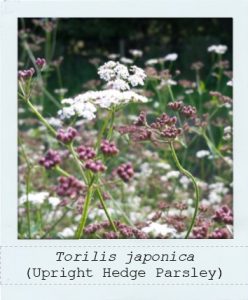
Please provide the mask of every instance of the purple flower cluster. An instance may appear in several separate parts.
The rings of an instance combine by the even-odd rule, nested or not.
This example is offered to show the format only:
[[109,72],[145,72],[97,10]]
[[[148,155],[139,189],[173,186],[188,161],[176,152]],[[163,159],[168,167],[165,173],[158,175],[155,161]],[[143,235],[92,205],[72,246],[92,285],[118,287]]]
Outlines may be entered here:
[[231,104],[232,103],[232,99],[229,97],[224,95],[217,91],[211,91],[209,92],[210,96],[215,97],[217,97],[220,102],[225,104],[227,103]]
[[147,123],[146,118],[147,113],[145,111],[141,111],[139,116],[138,117],[138,118],[134,123],[135,126],[143,126]]
[[124,163],[120,165],[117,169],[117,173],[121,179],[125,182],[127,182],[133,177],[134,173],[134,171],[131,163],[129,161],[128,163]]
[[175,111],[179,111],[183,106],[183,102],[181,101],[174,101],[176,102],[172,102],[168,103],[168,107],[173,110]]
[[219,208],[219,209],[215,211],[215,215],[213,216],[213,220],[217,221],[218,222],[224,222],[226,224],[233,224],[233,214],[231,210],[230,210],[228,206],[225,205]]
[[182,131],[181,128],[177,128],[174,124],[173,126],[168,127],[164,129],[161,133],[161,136],[171,139],[173,139],[177,137],[177,136],[181,134]]
[[119,151],[115,144],[114,143],[107,140],[103,140],[100,147],[102,152],[104,153],[102,154],[113,156],[111,155],[116,155],[120,152]]
[[84,186],[79,180],[72,176],[68,177],[59,177],[58,181],[60,182],[56,188],[56,191],[59,196],[66,197],[75,198],[75,197],[80,195],[80,193],[84,190]]
[[105,232],[103,233],[103,237],[107,239],[117,239],[118,237],[118,233],[111,231],[109,232]]
[[91,147],[87,147],[82,145],[77,148],[77,152],[78,154],[80,159],[83,160],[93,159],[96,155],[96,154],[95,150]]
[[196,116],[196,108],[190,105],[186,106],[183,106],[181,110],[181,112],[185,117],[190,118],[195,118]]
[[151,130],[147,129],[147,128],[136,125],[128,125],[126,126],[121,126],[118,128],[118,132],[123,135],[129,133],[132,139],[132,140],[137,141],[141,141],[150,140],[151,138],[152,133]]
[[31,69],[23,70],[18,71],[18,78],[21,79],[26,80],[30,78],[34,75],[35,71],[34,68],[29,68]]
[[197,239],[202,239],[207,238],[208,232],[208,227],[210,227],[206,224],[202,224],[202,225],[193,229],[192,234],[193,232],[193,237]]
[[111,227],[110,223],[108,221],[104,221],[102,222],[88,225],[84,230],[84,233],[89,235],[98,232],[99,235],[103,230],[103,237],[107,239],[113,239],[121,237],[126,238],[132,238],[134,237],[140,239],[145,239],[147,238],[147,234],[136,228],[133,228],[122,223],[118,221],[114,222],[116,227],[118,231],[118,233],[111,231],[105,231],[107,230]]
[[183,105],[183,102],[181,101],[174,101],[176,102],[172,102],[168,103],[168,107],[173,110],[175,111],[179,111],[181,114],[187,118],[195,118],[196,116],[196,108],[190,105]]
[[56,150],[49,149],[44,157],[39,160],[39,164],[44,166],[46,169],[50,169],[59,164],[60,164],[61,160],[61,158],[59,152],[55,151]]
[[100,172],[104,172],[106,170],[106,166],[99,160],[95,161],[91,160],[87,160],[85,164],[85,168],[90,170],[94,173]]
[[41,70],[46,63],[46,60],[44,58],[40,58],[38,57],[35,62],[37,66],[38,66]]
[[69,127],[66,131],[62,129],[59,129],[59,130],[56,137],[57,137],[58,140],[64,143],[69,143],[75,138],[77,134],[77,130],[75,128]]
[[157,120],[155,122],[151,124],[151,127],[157,129],[161,129],[165,127],[166,125],[170,126],[176,124],[177,120],[176,116],[170,117],[168,114],[164,113],[159,117],[155,119]]
[[214,230],[209,236],[210,239],[228,239],[229,237],[229,233],[227,229],[225,228],[218,228]]

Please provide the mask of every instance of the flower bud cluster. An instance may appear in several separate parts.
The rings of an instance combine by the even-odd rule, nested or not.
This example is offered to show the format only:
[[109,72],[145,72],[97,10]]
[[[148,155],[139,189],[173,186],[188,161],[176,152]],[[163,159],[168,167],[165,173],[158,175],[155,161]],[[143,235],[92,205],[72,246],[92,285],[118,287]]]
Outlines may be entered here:
[[215,211],[215,215],[213,216],[213,220],[217,221],[218,222],[224,222],[226,224],[233,224],[233,214],[231,210],[230,210],[228,206],[225,205],[219,208],[219,209]]
[[125,182],[129,182],[132,177],[133,177],[134,173],[134,171],[131,163],[129,161],[128,163],[124,163],[120,165],[117,169],[117,173],[120,178]]
[[210,96],[215,97],[217,97],[220,102],[224,104],[232,104],[232,99],[229,97],[224,95],[217,91],[211,91],[209,92]]
[[182,131],[181,128],[178,128],[174,125],[171,126],[166,128],[161,132],[161,136],[171,139],[175,139],[178,135],[180,135]]
[[85,164],[85,168],[90,170],[94,173],[103,172],[106,170],[106,166],[99,160],[95,161],[91,160],[87,160]]
[[89,147],[81,145],[77,148],[77,152],[79,156],[80,160],[84,160],[93,159],[96,155],[96,154],[95,150],[91,147]]
[[18,71],[18,78],[21,79],[26,80],[30,78],[34,75],[35,71],[34,68],[29,68],[31,69],[23,70]]
[[178,111],[187,118],[195,118],[196,116],[196,108],[190,105],[183,105],[183,102],[181,101],[176,101],[174,102],[170,102],[168,105],[169,108],[175,111]]
[[38,57],[35,62],[37,66],[38,66],[41,70],[46,63],[46,60],[44,58],[40,58]]
[[119,151],[115,144],[114,143],[107,140],[103,140],[101,143],[101,144],[100,148],[103,153],[103,154],[113,156],[111,155],[116,155],[120,152]]
[[183,115],[188,118],[195,118],[196,116],[196,108],[190,105],[187,105],[186,107],[186,105],[182,107],[181,111],[182,115]]
[[156,129],[160,129],[167,125],[170,126],[176,124],[177,120],[177,117],[175,116],[171,117],[165,113],[163,113],[160,117],[156,118],[156,121],[155,122],[151,124],[151,127]]
[[69,127],[66,131],[62,129],[59,129],[59,130],[56,137],[57,137],[58,140],[64,143],[69,143],[75,138],[77,134],[77,130],[75,128]]
[[218,228],[214,230],[209,236],[210,239],[228,239],[229,237],[229,233],[227,229],[223,228]]
[[172,102],[168,103],[168,107],[173,110],[175,111],[179,111],[183,106],[183,102],[181,101],[174,101],[176,102]]
[[60,182],[56,188],[56,191],[59,196],[75,198],[75,197],[80,195],[80,194],[84,188],[84,186],[79,180],[72,176],[68,177],[59,177],[58,181]]
[[56,150],[49,149],[45,156],[39,160],[39,164],[44,166],[46,169],[50,169],[59,164],[60,164],[61,160],[61,158],[59,152],[55,151]]
[[197,227],[193,229],[192,234],[193,232],[193,237],[197,239],[202,239],[207,238],[208,232],[208,226],[207,224],[203,224],[202,226]]
[[139,116],[138,117],[138,118],[134,123],[135,126],[144,126],[147,122],[146,117],[147,113],[145,111],[141,111]]
[[86,227],[85,228],[84,233],[87,234],[93,234],[97,232],[99,235],[102,232],[104,238],[109,239],[114,239],[119,237],[128,238],[132,238],[145,239],[147,238],[147,234],[140,230],[136,228],[133,228],[122,223],[118,221],[114,222],[116,227],[118,231],[118,233],[111,231],[106,231],[111,225],[108,221],[104,221],[100,223],[91,224]]

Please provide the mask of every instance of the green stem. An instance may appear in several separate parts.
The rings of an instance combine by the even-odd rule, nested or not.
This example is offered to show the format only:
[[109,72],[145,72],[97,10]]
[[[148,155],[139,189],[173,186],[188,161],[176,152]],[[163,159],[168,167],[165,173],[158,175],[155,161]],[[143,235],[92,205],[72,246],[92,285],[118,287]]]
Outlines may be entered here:
[[107,127],[109,121],[112,116],[112,111],[109,111],[109,112],[104,122],[102,127],[101,128],[100,132],[98,136],[95,148],[98,150],[100,146],[100,141],[101,143],[102,138]]
[[200,194],[199,189],[197,185],[196,181],[194,177],[190,172],[183,168],[179,161],[176,153],[174,147],[173,142],[170,142],[170,147],[172,155],[172,156],[177,167],[181,173],[188,177],[192,181],[195,191],[195,208],[190,225],[187,231],[185,238],[186,239],[188,238],[194,226],[196,219],[198,211],[200,198]]
[[80,239],[83,233],[85,226],[88,214],[89,206],[90,206],[91,198],[93,190],[93,186],[90,186],[87,192],[86,198],[83,207],[82,216],[77,230],[75,235],[76,239]]
[[97,193],[102,206],[109,221],[112,227],[115,232],[118,232],[114,223],[109,213],[106,205],[101,192],[98,186],[96,189],[96,191]]
[[56,137],[57,134],[55,130],[45,119],[33,105],[29,100],[26,100],[26,102],[29,107],[32,111],[37,117],[44,125],[50,132],[52,135]]
[[[176,101],[172,90],[170,85],[168,85],[168,89],[172,102],[175,102]],[[183,128],[183,124],[180,116],[178,112],[177,111],[176,115],[178,119],[180,127]],[[183,135],[183,145],[186,149],[187,148],[186,143],[186,138],[184,132]]]
[[67,172],[57,165],[55,168],[56,171],[60,174],[66,177],[69,177],[73,175],[71,175]]
[[108,133],[107,138],[109,141],[112,137],[113,133],[113,128],[115,116],[115,111],[114,107],[111,111],[110,124],[109,132]]
[[30,208],[29,195],[30,183],[30,179],[31,169],[28,165],[27,177],[26,178],[26,208],[27,220],[28,234],[28,238],[31,239],[31,227],[30,212]]
[[74,160],[77,166],[79,171],[83,178],[86,184],[88,181],[88,180],[86,175],[82,167],[81,162],[78,157],[76,152],[75,151],[72,143],[68,145],[68,148],[73,157]]
[[212,153],[212,154],[216,155],[220,157],[224,160],[225,160],[223,156],[220,151],[219,151],[211,140],[210,140],[205,131],[204,130],[201,134],[202,136],[205,140],[209,148]]

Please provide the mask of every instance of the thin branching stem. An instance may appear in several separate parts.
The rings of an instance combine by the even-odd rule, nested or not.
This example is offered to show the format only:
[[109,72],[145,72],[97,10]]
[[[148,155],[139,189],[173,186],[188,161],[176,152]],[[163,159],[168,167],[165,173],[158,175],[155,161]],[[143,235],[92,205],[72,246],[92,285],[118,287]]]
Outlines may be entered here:
[[195,207],[193,215],[191,221],[190,225],[185,236],[185,239],[189,238],[191,232],[194,226],[198,212],[200,197],[200,193],[199,188],[194,177],[190,172],[183,168],[183,167],[180,163],[175,150],[174,147],[173,142],[170,142],[170,147],[173,159],[176,165],[180,172],[189,178],[192,182],[194,187],[195,193]]

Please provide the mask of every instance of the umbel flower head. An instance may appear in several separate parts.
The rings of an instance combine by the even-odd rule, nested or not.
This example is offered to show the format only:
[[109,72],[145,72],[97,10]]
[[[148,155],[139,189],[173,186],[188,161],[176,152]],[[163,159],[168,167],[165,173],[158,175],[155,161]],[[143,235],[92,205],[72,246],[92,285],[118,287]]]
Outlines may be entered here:
[[92,120],[96,117],[97,107],[108,109],[114,106],[118,107],[118,106],[127,104],[131,102],[139,102],[144,103],[148,101],[147,98],[131,90],[131,88],[136,87],[140,85],[144,85],[144,81],[146,77],[145,73],[142,69],[135,66],[128,67],[115,61],[110,61],[99,67],[98,72],[101,79],[107,82],[107,89],[102,91],[89,91],[72,98],[62,100],[62,104],[66,105],[58,113],[62,119],[68,119],[76,115],[84,118],[88,120]]

